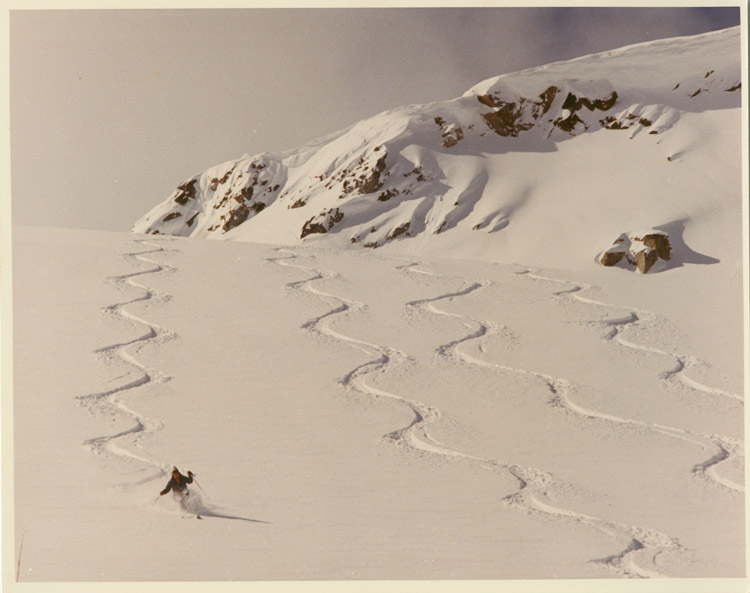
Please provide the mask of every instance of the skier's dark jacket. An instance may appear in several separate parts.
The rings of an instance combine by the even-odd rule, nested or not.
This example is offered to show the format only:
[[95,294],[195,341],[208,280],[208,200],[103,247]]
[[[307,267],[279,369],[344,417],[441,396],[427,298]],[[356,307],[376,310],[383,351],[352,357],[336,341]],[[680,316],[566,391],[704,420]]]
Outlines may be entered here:
[[[164,490],[160,491],[160,495],[166,495],[170,490],[174,490],[177,493],[182,493],[187,490],[187,484],[193,483],[193,478],[190,471],[188,476],[184,476],[178,471],[175,472],[173,472],[172,477],[169,481]],[[180,477],[176,478],[175,473]]]

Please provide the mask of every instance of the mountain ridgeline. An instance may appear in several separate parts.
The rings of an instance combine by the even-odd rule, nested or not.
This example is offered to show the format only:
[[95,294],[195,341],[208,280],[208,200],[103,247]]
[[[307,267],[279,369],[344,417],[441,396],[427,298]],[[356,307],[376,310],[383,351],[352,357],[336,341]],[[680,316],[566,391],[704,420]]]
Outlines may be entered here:
[[[682,126],[706,128],[701,114],[728,109],[739,118],[741,90],[739,27],[701,35],[650,42],[501,76],[480,83],[457,99],[397,108],[368,118],[336,133],[293,150],[247,156],[215,166],[182,182],[169,197],[134,224],[136,233],[242,240],[290,245],[320,240],[340,247],[377,248],[399,244],[415,248],[474,244],[475,250],[493,260],[524,251],[519,240],[538,250],[537,222],[548,233],[544,220],[555,218],[571,232],[591,232],[591,218],[610,217],[596,240],[585,257],[590,260],[622,232],[650,232],[660,224],[675,222],[679,213],[650,212],[654,199],[669,191],[669,168],[679,159],[679,148],[663,141]],[[649,170],[640,197],[618,185],[616,175],[590,175],[604,153],[611,152],[611,169]],[[611,220],[625,199],[638,214]],[[560,240],[562,249],[576,249],[553,231],[545,240]],[[658,154],[658,172],[653,168]]]

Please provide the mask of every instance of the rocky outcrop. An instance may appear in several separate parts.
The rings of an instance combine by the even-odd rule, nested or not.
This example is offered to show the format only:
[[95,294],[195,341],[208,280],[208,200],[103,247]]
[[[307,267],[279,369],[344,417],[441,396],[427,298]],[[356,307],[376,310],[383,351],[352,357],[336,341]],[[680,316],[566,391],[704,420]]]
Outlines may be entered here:
[[410,226],[410,222],[406,222],[393,230],[387,239],[392,240],[400,236],[408,233]]
[[644,274],[651,270],[655,263],[660,260],[669,261],[671,257],[671,245],[667,233],[655,230],[651,230],[645,233],[623,233],[615,240],[611,247],[598,257],[600,263],[606,267],[619,265],[631,269],[635,269]]
[[195,184],[197,183],[198,179],[193,178],[178,186],[173,196],[175,202],[181,205],[186,205],[188,201],[195,198],[196,194]]
[[454,146],[464,139],[464,132],[462,128],[454,123],[448,123],[445,119],[440,116],[436,116],[434,119],[435,123],[441,128],[443,142],[443,146],[449,148]]
[[335,224],[341,221],[344,217],[343,213],[340,212],[339,208],[334,208],[323,212],[305,222],[302,229],[300,238],[304,238],[308,235],[318,233],[323,234],[331,230]]
[[477,95],[477,100],[482,104],[494,109],[481,115],[491,129],[501,136],[517,137],[520,133],[530,130],[538,124],[545,128],[550,126],[571,134],[578,128],[588,130],[590,125],[581,114],[584,109],[589,112],[598,111],[606,112],[614,106],[618,99],[618,93],[609,87],[605,93],[599,88],[598,96],[590,96],[569,87],[565,90],[555,86],[551,86],[534,98],[520,97],[503,97],[502,93]]
[[[487,126],[500,136],[516,137],[522,132],[531,129],[534,125],[535,116],[534,111],[538,105],[526,99],[521,99],[516,102],[503,101],[490,95],[479,95],[477,98],[480,103],[494,108],[493,111],[481,114]],[[527,111],[531,112],[531,122],[524,116],[528,115]]]
[[381,175],[386,168],[386,161],[387,153],[380,157],[368,176],[362,179],[357,180],[355,184],[361,194],[368,194],[373,193],[378,190],[383,186],[383,182],[381,180]]
[[610,248],[609,250],[605,252],[601,255],[599,260],[601,264],[608,267],[617,265],[623,258],[627,253],[623,250],[619,250],[614,248]]
[[659,258],[668,261],[671,259],[671,245],[667,233],[657,232],[645,235],[642,239],[636,238],[635,241],[642,241],[646,247],[655,250]]
[[230,212],[229,215],[224,222],[222,226],[223,231],[226,232],[236,227],[245,221],[248,217],[250,210],[244,203]]
[[554,120],[554,125],[564,131],[571,133],[580,125],[586,130],[590,127],[584,121],[578,113],[585,107],[590,113],[596,110],[601,111],[607,111],[613,107],[618,98],[617,93],[613,90],[609,96],[605,98],[600,98],[590,99],[586,97],[580,97],[573,93],[569,92],[562,106],[562,114],[558,118]]

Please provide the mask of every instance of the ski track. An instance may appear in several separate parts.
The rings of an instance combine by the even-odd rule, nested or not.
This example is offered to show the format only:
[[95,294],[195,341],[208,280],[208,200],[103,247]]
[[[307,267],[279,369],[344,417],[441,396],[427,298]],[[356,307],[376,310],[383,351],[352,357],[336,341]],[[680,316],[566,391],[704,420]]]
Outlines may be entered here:
[[[592,516],[555,506],[547,500],[547,488],[558,481],[553,476],[536,468],[522,468],[517,465],[479,458],[454,451],[454,455],[477,462],[485,466],[490,465],[507,470],[520,480],[519,491],[503,498],[503,502],[529,512],[543,513],[549,516],[565,518],[594,528],[627,545],[620,553],[590,561],[602,565],[618,575],[631,578],[657,578],[666,576],[653,569],[641,567],[632,557],[640,552],[649,557],[649,563],[655,566],[655,559],[662,551],[679,551],[683,550],[677,539],[651,529],[623,524],[612,520]],[[491,281],[479,280],[473,282],[467,287],[435,297],[408,302],[405,307],[421,309],[426,312],[460,320],[470,333],[463,337],[440,346],[435,350],[438,356],[455,359],[466,363],[518,373],[543,380],[556,399],[563,390],[566,382],[540,373],[487,362],[470,356],[459,350],[459,346],[469,341],[478,339],[498,330],[488,321],[481,321],[464,315],[447,312],[435,306],[436,302],[464,296],[492,285]],[[397,268],[408,272],[426,274],[421,270],[417,270],[414,263]],[[484,351],[480,342],[479,351]],[[428,273],[435,276],[440,274]]]
[[413,416],[411,422],[406,426],[386,434],[383,439],[413,451],[433,453],[441,452],[440,447],[428,436],[423,425],[439,418],[440,414],[438,410],[419,402],[370,386],[367,381],[367,375],[384,371],[390,365],[409,361],[410,357],[406,354],[391,347],[374,344],[345,335],[331,328],[327,321],[339,314],[364,310],[367,306],[363,303],[324,292],[313,285],[315,281],[328,280],[338,276],[332,272],[323,272],[310,267],[294,264],[287,260],[299,258],[296,253],[287,249],[278,249],[279,253],[287,254],[287,257],[271,258],[267,262],[312,273],[310,278],[291,282],[286,285],[287,290],[303,290],[319,298],[332,308],[328,312],[304,322],[301,328],[321,336],[341,341],[370,357],[370,360],[356,367],[340,379],[340,384],[373,398],[383,398],[394,401],[409,410]]
[[[387,366],[411,360],[408,355],[390,347],[373,344],[342,334],[332,329],[326,322],[334,316],[364,309],[365,304],[325,292],[313,286],[314,282],[335,278],[337,274],[289,262],[299,256],[292,250],[280,248],[279,252],[287,257],[269,258],[267,262],[312,273],[310,278],[287,283],[288,290],[303,290],[323,300],[332,309],[305,322],[301,328],[322,336],[341,341],[373,358],[352,370],[339,381],[342,385],[371,397],[395,400],[412,411],[414,417],[408,425],[384,435],[382,440],[396,444],[414,453],[439,455],[444,458],[466,461],[488,470],[511,475],[518,483],[518,491],[501,498],[504,503],[527,512],[569,519],[596,529],[626,545],[620,553],[591,561],[602,565],[619,575],[631,578],[665,577],[655,570],[640,567],[633,559],[633,555],[643,551],[649,553],[652,566],[657,555],[664,551],[679,551],[684,549],[676,539],[653,530],[624,524],[556,507],[546,501],[547,488],[557,481],[553,476],[536,468],[519,466],[511,463],[478,457],[445,447],[428,434],[427,427],[442,417],[438,409],[408,398],[376,388],[368,384],[366,379],[369,374],[386,371]],[[439,346],[437,355],[447,357],[457,351],[460,344],[483,337],[490,331],[492,325],[468,317],[442,311],[433,304],[438,301],[468,295],[493,283],[481,279],[460,290],[432,298],[406,303],[407,308],[420,307],[429,313],[458,318],[470,332],[467,336]],[[416,262],[395,269],[431,276],[441,275],[416,269]]]
[[159,244],[145,240],[135,240],[136,243],[154,248],[145,251],[126,253],[122,257],[132,262],[150,264],[154,266],[148,269],[110,277],[106,280],[120,287],[130,287],[139,289],[143,293],[132,299],[106,306],[101,311],[106,316],[130,321],[146,327],[145,333],[133,339],[98,348],[94,353],[100,361],[106,364],[126,364],[128,371],[110,382],[135,374],[135,378],[110,389],[77,396],[76,400],[93,414],[107,414],[114,418],[125,418],[134,422],[131,427],[115,434],[100,436],[86,440],[84,444],[97,454],[108,455],[123,459],[134,460],[158,467],[162,471],[148,480],[160,477],[167,473],[170,466],[126,448],[118,443],[126,439],[137,448],[142,448],[140,441],[144,436],[157,432],[164,427],[160,420],[143,415],[127,406],[118,396],[153,383],[164,383],[170,379],[161,372],[148,368],[137,360],[136,355],[145,344],[152,343],[162,343],[175,338],[175,334],[167,329],[133,314],[125,308],[135,303],[150,301],[157,302],[168,300],[169,295],[158,292],[135,281],[140,276],[175,270],[172,266],[159,263],[145,256],[152,253],[167,252]]
[[[564,379],[556,379],[540,373],[531,373],[546,381],[555,395],[566,408],[578,414],[589,418],[603,420],[624,425],[638,426],[695,444],[710,455],[707,459],[694,465],[691,471],[696,476],[706,478],[719,486],[732,491],[745,492],[744,485],[724,477],[717,473],[717,466],[728,459],[738,456],[744,456],[744,445],[740,440],[728,436],[707,434],[618,416],[588,409],[573,402],[570,398],[570,394],[573,390],[573,383]],[[569,297],[585,304],[601,307],[624,309],[627,313],[625,318],[596,322],[613,328],[604,338],[609,341],[614,341],[627,348],[674,358],[676,362],[675,369],[662,373],[661,378],[667,383],[676,377],[685,384],[700,392],[725,396],[742,402],[743,398],[736,394],[700,384],[685,376],[685,371],[700,362],[692,356],[670,353],[654,347],[636,343],[625,339],[622,334],[629,327],[634,327],[643,319],[656,316],[648,311],[594,300],[582,296],[577,293],[592,287],[579,285],[569,281],[550,278],[534,274],[528,269],[517,274],[537,280],[561,284],[573,284],[572,288],[552,293],[556,297],[562,298]],[[500,365],[494,365],[500,368],[514,369]]]
[[704,364],[693,356],[675,353],[670,353],[657,348],[633,342],[625,339],[624,332],[629,327],[633,327],[650,318],[655,319],[656,315],[652,312],[636,308],[607,303],[584,297],[580,293],[592,287],[585,285],[581,285],[568,281],[545,277],[534,273],[529,270],[525,270],[517,274],[538,280],[561,284],[573,284],[572,288],[552,293],[557,297],[569,297],[583,303],[600,307],[624,309],[628,314],[623,318],[595,323],[611,326],[611,332],[604,337],[608,340],[614,341],[627,348],[674,358],[676,363],[674,370],[668,371],[662,374],[662,379],[668,381],[676,379],[696,391],[711,395],[717,395],[733,399],[744,404],[744,399],[742,395],[705,385],[687,376],[687,371],[691,368]]

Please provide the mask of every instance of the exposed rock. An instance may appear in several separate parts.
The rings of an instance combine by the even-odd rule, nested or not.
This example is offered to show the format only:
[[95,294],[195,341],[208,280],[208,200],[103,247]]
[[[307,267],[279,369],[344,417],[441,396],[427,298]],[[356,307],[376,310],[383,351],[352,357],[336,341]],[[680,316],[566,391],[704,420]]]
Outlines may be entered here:
[[646,234],[642,239],[643,244],[647,247],[655,249],[659,258],[669,261],[671,257],[671,247],[668,235],[660,233]]
[[162,222],[166,222],[182,216],[183,215],[179,212],[173,212],[164,217]]
[[322,234],[326,233],[328,229],[324,225],[320,223],[313,222],[310,220],[305,223],[302,230],[301,235],[301,239],[308,235],[317,233]]
[[605,129],[615,130],[628,129],[631,125],[620,120],[614,116],[608,116],[598,121]]
[[443,146],[448,147],[454,146],[460,142],[464,137],[464,133],[462,127],[454,127],[451,131],[443,133]]
[[307,221],[303,226],[301,233],[301,238],[313,233],[327,233],[333,226],[344,218],[344,214],[337,208],[334,208],[327,211],[324,211]]
[[555,120],[554,123],[555,126],[565,132],[572,133],[578,124],[583,124],[584,128],[588,130],[588,127],[580,118],[576,113],[571,113],[565,117],[560,117]]
[[611,95],[605,99],[594,99],[593,101],[585,97],[578,97],[571,92],[568,95],[563,105],[563,109],[567,109],[573,112],[579,111],[584,106],[591,111],[598,110],[603,111],[607,111],[613,107],[618,98],[616,91],[612,91]]
[[554,121],[554,125],[560,129],[571,134],[579,124],[583,125],[585,130],[589,128],[577,113],[584,107],[590,111],[598,110],[602,111],[606,111],[612,108],[616,102],[618,97],[617,92],[613,91],[607,99],[597,99],[591,100],[585,97],[578,97],[574,93],[569,92],[562,107],[563,113],[568,115],[559,117]]
[[178,186],[177,190],[175,194],[174,201],[181,205],[185,205],[189,199],[194,199],[196,195],[195,183],[196,184],[198,179],[191,179]]
[[482,116],[489,127],[499,135],[509,137],[517,137],[522,131],[526,131],[530,129],[534,126],[534,122],[518,122],[519,118],[523,115],[523,109],[513,102],[509,103],[501,103],[495,111],[488,113],[482,114]]
[[614,251],[608,250],[602,255],[600,259],[600,263],[605,266],[613,266],[620,262],[625,255],[625,251]]
[[382,173],[386,167],[386,162],[387,152],[378,160],[370,175],[363,179],[356,182],[360,194],[367,194],[372,193],[378,190],[382,187],[383,183],[380,178]]
[[250,185],[242,189],[240,195],[243,200],[249,201],[253,197],[254,189],[252,185]]
[[398,195],[399,194],[398,190],[394,189],[388,189],[380,194],[378,197],[378,201],[386,201],[390,199],[390,198]]
[[[613,130],[625,130],[634,126],[641,125],[644,129],[653,125],[652,120],[637,113],[630,111],[623,112],[613,115],[609,115],[598,121],[603,128]],[[637,106],[632,106],[630,109],[637,111],[643,111]],[[659,130],[651,130],[649,134],[657,134]]]
[[630,268],[634,268],[645,275],[659,259],[667,261],[671,260],[671,247],[668,235],[660,230],[644,233],[623,233],[615,240],[612,246],[600,256],[599,263],[605,266],[623,265]]
[[657,251],[646,248],[637,252],[635,256],[636,268],[642,273],[647,273],[648,271],[658,259]]
[[559,90],[556,86],[550,86],[542,93],[540,95],[542,111],[542,115],[547,113],[551,106]]
[[[481,115],[490,128],[501,136],[517,137],[521,132],[531,129],[550,109],[560,90],[557,86],[550,86],[535,100],[522,97],[512,101],[505,101],[498,97],[490,94],[476,96],[479,102],[495,110]],[[613,107],[619,97],[614,89],[609,96],[602,98],[593,98],[581,97],[569,91],[561,108],[561,114],[552,122],[554,126],[566,132],[572,133],[578,125],[583,125],[585,129],[589,128],[577,113],[584,107],[590,111],[607,111]]]
[[441,128],[443,140],[443,147],[452,147],[459,143],[464,137],[464,133],[462,128],[452,123],[448,124],[445,119],[437,115],[434,119],[435,123]]
[[225,173],[221,178],[212,178],[210,181],[210,190],[215,191],[218,186],[226,182],[233,171],[234,171],[235,167],[233,166],[227,171]]
[[244,203],[235,209],[231,211],[228,218],[224,223],[222,227],[223,231],[227,232],[241,224],[246,220],[249,214],[250,210]]
[[403,234],[408,233],[410,226],[410,222],[407,222],[394,229],[391,233],[387,239],[392,240]]
[[479,95],[477,96],[477,100],[481,103],[490,107],[496,107],[499,105],[496,105],[495,101],[491,95],[486,94],[484,95]]
[[186,225],[189,227],[191,227],[197,217],[200,213],[198,212],[196,212],[191,218],[186,221]]

